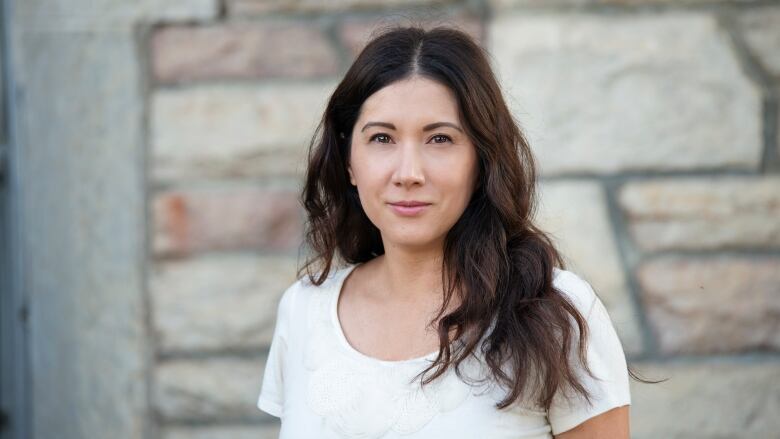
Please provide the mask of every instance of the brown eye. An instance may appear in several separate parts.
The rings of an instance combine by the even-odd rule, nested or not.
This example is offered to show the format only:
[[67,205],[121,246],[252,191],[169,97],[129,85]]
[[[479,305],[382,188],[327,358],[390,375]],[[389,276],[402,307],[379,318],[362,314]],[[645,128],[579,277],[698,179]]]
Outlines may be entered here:
[[[386,134],[380,133],[379,133],[370,137],[369,141],[373,141],[373,140],[381,137],[382,138],[389,138]],[[384,142],[380,141],[379,143],[386,143],[388,142]]]
[[[452,142],[452,140],[449,136],[438,134],[440,135],[436,135],[431,139],[434,139],[434,144],[435,143],[445,143],[443,142],[448,141]],[[441,142],[435,141],[435,139],[443,139],[445,140]]]

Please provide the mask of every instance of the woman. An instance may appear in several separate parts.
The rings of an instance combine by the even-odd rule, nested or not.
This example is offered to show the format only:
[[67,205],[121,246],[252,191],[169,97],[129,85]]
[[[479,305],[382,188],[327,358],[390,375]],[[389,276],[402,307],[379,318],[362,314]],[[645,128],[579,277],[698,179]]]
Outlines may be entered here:
[[387,30],[366,45],[332,95],[309,150],[309,163],[302,200],[308,215],[306,239],[311,254],[296,282],[283,293],[257,406],[282,420],[280,438],[581,438],[621,439],[629,437],[629,372],[621,345],[604,306],[587,282],[565,268],[551,241],[532,222],[536,176],[531,149],[508,111],[484,50],[463,32],[442,27],[427,31],[413,26]]

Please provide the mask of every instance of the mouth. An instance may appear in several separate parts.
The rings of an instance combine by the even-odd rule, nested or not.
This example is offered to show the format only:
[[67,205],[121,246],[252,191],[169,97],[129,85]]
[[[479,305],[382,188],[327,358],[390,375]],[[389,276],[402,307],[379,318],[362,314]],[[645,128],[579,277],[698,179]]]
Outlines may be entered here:
[[392,210],[396,213],[402,216],[413,216],[417,215],[421,213],[429,207],[432,203],[428,203],[419,201],[402,201],[400,202],[392,203],[388,203]]

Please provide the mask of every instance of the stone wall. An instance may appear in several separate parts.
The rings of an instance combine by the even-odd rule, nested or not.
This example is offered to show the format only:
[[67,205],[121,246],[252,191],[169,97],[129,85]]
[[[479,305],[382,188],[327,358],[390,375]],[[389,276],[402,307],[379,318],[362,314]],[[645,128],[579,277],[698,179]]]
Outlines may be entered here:
[[145,22],[139,47],[148,85],[148,223],[150,252],[148,290],[154,349],[150,399],[161,438],[275,438],[279,423],[255,408],[279,295],[294,279],[304,214],[295,200],[302,178],[304,152],[329,94],[375,26],[392,22],[458,25],[479,39],[489,50],[511,106],[533,145],[542,170],[542,208],[537,219],[563,249],[571,269],[590,281],[607,306],[634,368],[647,379],[671,378],[663,384],[632,384],[632,429],[634,438],[768,438],[780,429],[780,356],[780,157],[778,93],[780,82],[780,2],[693,0],[439,0],[227,0],[217,7],[204,0],[197,7],[217,12],[181,21],[178,10]]

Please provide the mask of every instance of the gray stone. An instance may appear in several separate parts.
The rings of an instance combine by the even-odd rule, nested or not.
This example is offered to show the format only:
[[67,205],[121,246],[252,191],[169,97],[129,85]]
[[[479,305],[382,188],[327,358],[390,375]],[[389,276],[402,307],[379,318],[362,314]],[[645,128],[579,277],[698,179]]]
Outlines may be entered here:
[[656,258],[642,263],[637,274],[648,319],[657,337],[661,351],[668,354],[685,353],[731,353],[755,350],[780,350],[780,327],[777,320],[780,315],[780,258],[772,257],[719,255],[715,257],[702,258],[675,256]]
[[252,425],[182,426],[173,426],[164,428],[161,435],[162,439],[278,439],[280,428],[278,420],[271,423]]
[[543,174],[589,173],[600,174],[644,170],[661,171],[699,169],[758,169],[762,151],[761,126],[761,98],[759,92],[742,72],[726,35],[708,13],[682,12],[640,15],[573,13],[562,14],[538,13],[506,13],[498,15],[489,32],[488,41],[494,56],[499,76],[513,112],[523,127],[539,159]]
[[645,384],[631,381],[631,437],[635,439],[723,439],[747,439],[775,437],[780,429],[780,386],[780,364],[776,360],[749,362],[734,360],[718,362],[711,359],[693,362],[668,363],[637,363],[632,365],[646,379],[656,380],[670,378],[666,382],[658,384]]
[[437,5],[441,4],[452,3],[454,0],[329,0],[325,1],[321,0],[226,0],[227,8],[230,14],[259,14],[276,11],[293,12],[315,12],[372,9],[385,9],[404,6]]
[[150,294],[153,311],[153,324],[159,351],[186,351],[232,349],[257,349],[270,345],[276,319],[276,312],[281,295],[296,279],[296,262],[294,258],[236,254],[232,255],[213,255],[181,260],[159,261],[152,266],[150,280]]
[[[211,85],[159,90],[152,95],[151,116],[152,171],[156,179],[169,180],[203,175],[208,176],[245,176],[261,174],[283,163],[290,168],[272,171],[277,174],[298,175],[302,169],[299,160],[303,158],[330,95],[335,87],[333,83],[315,82],[253,85]],[[288,153],[281,158],[275,157],[281,151]]]
[[[29,315],[26,323],[25,358],[29,382],[25,383],[31,407],[27,407],[31,432],[20,437],[71,439],[115,437],[141,439],[148,424],[146,377],[148,348],[144,323],[145,199],[144,189],[141,78],[134,35],[128,32],[90,33],[36,32],[26,16],[5,17],[14,54],[13,69],[17,81],[13,90],[16,129],[14,197],[18,202],[10,212],[18,222],[18,241],[12,257],[19,256],[19,276]],[[71,8],[87,7],[89,2],[69,2]],[[6,11],[25,6],[29,2],[16,1]]]
[[164,422],[179,421],[209,421],[218,420],[226,422],[248,419],[267,419],[271,415],[266,415],[257,408],[256,403],[261,387],[264,371],[265,358],[252,359],[225,357],[214,357],[202,359],[165,361],[157,364],[155,368],[155,381],[153,407]]
[[620,191],[620,204],[629,222],[633,237],[641,249],[648,251],[680,249],[780,248],[780,177],[754,177],[669,178],[628,183]]
[[780,43],[780,7],[766,7],[764,8],[754,8],[747,10],[739,15],[738,24],[745,41],[752,52],[770,75],[780,79]]
[[565,257],[569,269],[590,283],[607,308],[614,325],[622,341],[627,355],[641,354],[642,348],[641,334],[638,324],[638,314],[632,303],[627,282],[610,221],[608,217],[605,195],[597,183],[585,180],[555,182],[545,180],[540,186],[540,206],[536,220],[542,229],[549,234]]
[[66,1],[24,0],[15,2],[15,14],[21,25],[28,31],[43,32],[116,32],[123,33],[132,32],[135,25],[140,22],[181,21],[202,21],[216,18],[218,11],[218,0],[138,0],[130,2],[118,2],[114,0],[82,0]]

